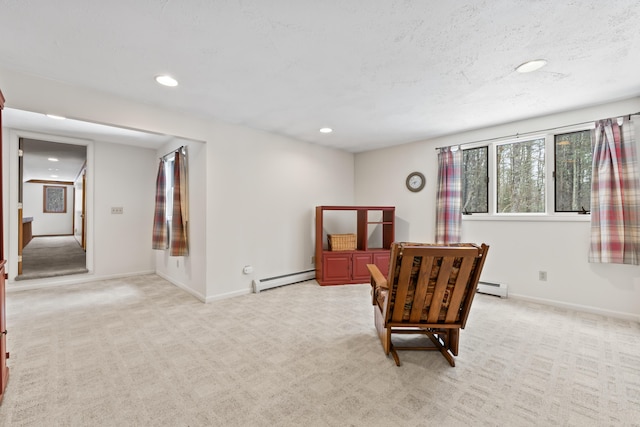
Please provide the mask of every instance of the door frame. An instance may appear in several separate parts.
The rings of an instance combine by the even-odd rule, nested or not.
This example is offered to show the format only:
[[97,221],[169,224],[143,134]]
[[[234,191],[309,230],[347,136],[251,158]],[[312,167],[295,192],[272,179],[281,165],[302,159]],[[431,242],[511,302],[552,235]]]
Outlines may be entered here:
[[[86,266],[89,275],[94,273],[93,243],[94,239],[93,227],[94,181],[93,177],[94,163],[94,141],[57,135],[12,129],[9,129],[9,163],[9,196],[7,213],[8,217],[8,253],[6,254],[9,274],[9,283],[15,282],[15,278],[18,274],[18,234],[21,227],[18,216],[18,193],[19,189],[18,150],[20,138],[35,139],[51,142],[86,146],[86,210],[85,214],[86,226]],[[30,281],[20,281],[21,285]],[[51,283],[51,278],[47,279]]]
[[[73,206],[74,204],[73,232],[73,236],[86,253],[86,194],[85,190],[86,184],[86,173],[87,169],[86,164],[86,158],[85,162],[79,174],[74,181],[74,199]],[[79,220],[76,216],[78,206],[78,202],[80,203],[80,215]],[[76,231],[77,227],[80,227],[80,238],[79,240]],[[81,200],[78,201],[78,193],[81,195]],[[78,185],[81,185],[81,191],[78,190]]]

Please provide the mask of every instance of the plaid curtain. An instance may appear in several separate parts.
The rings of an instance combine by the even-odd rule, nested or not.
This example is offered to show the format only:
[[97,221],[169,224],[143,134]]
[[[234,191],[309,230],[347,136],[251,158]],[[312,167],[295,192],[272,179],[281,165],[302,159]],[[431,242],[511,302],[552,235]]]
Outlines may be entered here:
[[188,255],[187,224],[188,218],[187,205],[188,207],[187,190],[187,181],[186,158],[181,149],[175,153],[174,168],[172,229],[171,234],[171,245],[170,256],[183,256]]
[[461,174],[462,158],[463,154],[461,149],[452,150],[453,147],[441,148],[438,155],[438,185],[436,203],[436,243],[446,244],[459,242],[461,237],[461,221],[462,183]]
[[588,262],[605,263],[632,264],[640,265],[640,192],[633,124],[629,118],[625,118],[621,129],[616,118],[597,121],[596,126],[593,150],[591,206],[591,242]]
[[163,250],[168,248],[168,239],[166,213],[166,198],[165,193],[166,189],[165,170],[165,164],[164,159],[160,159],[160,161],[156,183],[155,210],[154,217],[152,241],[152,248],[154,249]]

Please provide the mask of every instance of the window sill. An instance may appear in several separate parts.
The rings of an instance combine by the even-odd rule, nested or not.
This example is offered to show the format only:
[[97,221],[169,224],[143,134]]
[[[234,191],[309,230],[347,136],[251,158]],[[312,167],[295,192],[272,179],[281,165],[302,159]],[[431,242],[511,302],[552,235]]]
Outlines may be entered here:
[[574,214],[565,214],[567,215],[559,214],[552,215],[544,214],[535,215],[527,214],[518,215],[510,214],[496,214],[492,215],[484,214],[474,214],[472,215],[463,215],[462,217],[463,221],[510,221],[533,222],[590,222],[590,215]]

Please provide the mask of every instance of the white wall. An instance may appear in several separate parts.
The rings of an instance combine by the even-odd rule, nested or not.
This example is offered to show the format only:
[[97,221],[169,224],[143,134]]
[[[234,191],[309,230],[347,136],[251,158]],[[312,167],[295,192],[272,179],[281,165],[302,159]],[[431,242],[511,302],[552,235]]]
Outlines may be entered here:
[[66,200],[67,208],[65,213],[47,213],[43,212],[43,187],[47,185],[64,186],[60,184],[53,184],[33,183],[25,182],[23,185],[23,217],[33,217],[32,228],[32,233],[34,236],[57,235],[69,235],[73,234],[74,193],[74,185],[64,185],[66,188]]
[[[483,220],[473,217],[464,217],[462,229],[463,240],[491,244],[483,276],[487,280],[508,283],[510,295],[585,310],[640,320],[640,266],[592,264],[587,262],[590,223],[581,218],[571,222],[547,221],[533,221]],[[406,240],[432,242],[435,237],[435,200],[437,177],[437,147],[531,132],[632,113],[640,111],[640,97],[620,102],[454,135],[356,155],[356,203],[361,204],[388,204],[397,206],[397,221],[396,240]],[[423,172],[427,179],[426,189],[419,193],[411,193],[405,187],[405,176],[415,170]],[[544,283],[537,279],[540,270],[548,272],[548,280]],[[640,143],[640,131],[636,121],[636,138]]]
[[[314,247],[313,224],[314,206],[322,204],[354,204],[354,158],[352,154],[213,120],[205,120],[170,111],[132,102],[110,95],[0,69],[0,85],[7,101],[7,107],[37,112],[54,112],[67,117],[172,135],[187,139],[206,142],[204,184],[206,190],[205,225],[200,231],[205,239],[206,300],[211,300],[250,292],[252,279],[312,269],[311,259]],[[117,200],[114,193],[112,200],[96,203],[96,273],[101,269],[97,262],[113,263],[115,239],[111,234],[117,231],[118,219],[105,212],[116,203],[125,203],[125,217],[130,202]],[[152,220],[150,216],[146,220],[147,231],[141,231],[139,224],[126,230],[138,236],[143,248],[150,248]],[[146,176],[154,186],[157,166],[154,151],[152,171]],[[249,276],[242,273],[242,266],[251,264],[255,272]],[[150,210],[153,205],[154,190],[150,189],[148,194]],[[96,146],[96,163],[103,160]],[[201,286],[194,282],[194,293],[201,292]],[[143,249],[153,259],[158,256]],[[100,181],[103,177],[96,177],[96,186]],[[111,185],[106,182],[99,187]]]
[[[213,128],[207,146],[207,213],[207,266],[208,294],[213,297],[234,295],[251,286],[251,280],[313,269],[311,258],[314,253],[314,209],[317,204],[353,204],[354,167],[352,154],[257,131],[235,127],[220,126]],[[241,274],[244,265],[253,265],[254,273],[250,275]]]
[[[88,206],[88,217],[92,224],[87,225],[93,232],[94,274],[98,276],[124,275],[155,271],[154,259],[151,247],[152,221],[153,215],[156,164],[155,150],[97,141],[94,145],[95,154],[93,171],[88,167],[89,180],[93,176],[94,182],[87,182],[87,193],[93,188],[93,206]],[[111,214],[111,207],[123,207],[123,214]]]

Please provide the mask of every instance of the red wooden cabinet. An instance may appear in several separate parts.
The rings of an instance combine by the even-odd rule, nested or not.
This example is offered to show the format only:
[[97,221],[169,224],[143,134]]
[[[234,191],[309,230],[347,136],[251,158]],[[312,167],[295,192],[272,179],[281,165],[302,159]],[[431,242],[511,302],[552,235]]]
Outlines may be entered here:
[[353,268],[352,273],[352,280],[357,281],[364,283],[369,281],[369,272],[366,266],[367,264],[371,264],[373,260],[372,254],[368,252],[354,252],[352,255],[352,264]]
[[[375,264],[383,275],[388,276],[388,272],[390,263],[390,252],[373,252],[373,264]],[[368,276],[368,270],[367,273]]]
[[3,199],[2,166],[2,111],[5,100],[0,90],[0,403],[4,395],[6,385],[8,380],[9,372],[6,362],[9,356],[6,344],[6,336],[7,332],[6,323],[5,298],[5,263],[3,250],[4,246],[3,223],[3,208],[2,203]]
[[0,404],[2,400],[8,379],[9,371],[7,367],[6,359],[8,358],[9,353],[7,352],[6,339],[6,325],[5,302],[5,261],[0,259]]
[[[376,264],[384,275],[388,275],[390,247],[394,239],[395,225],[395,207],[383,206],[317,206],[316,211],[316,243],[315,247],[316,279],[320,285],[331,285],[369,282],[369,274],[366,264]],[[332,233],[331,226],[349,227],[349,223],[353,226],[356,236],[356,249],[347,251],[329,251],[327,241],[327,235]]]
[[352,258],[351,253],[338,253],[334,254],[326,254],[323,259],[322,266],[322,275],[326,282],[337,283],[345,283],[351,281],[352,271]]

